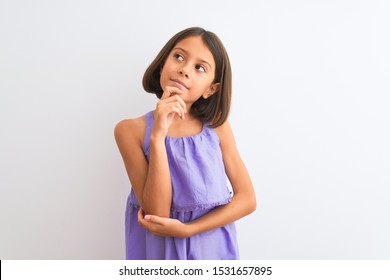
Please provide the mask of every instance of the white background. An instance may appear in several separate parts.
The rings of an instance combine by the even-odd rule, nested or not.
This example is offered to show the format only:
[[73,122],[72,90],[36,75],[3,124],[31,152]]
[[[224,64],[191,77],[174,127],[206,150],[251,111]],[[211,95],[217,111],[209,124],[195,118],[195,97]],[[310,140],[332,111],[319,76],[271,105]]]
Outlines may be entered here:
[[252,177],[258,200],[258,211],[237,222],[241,259],[390,259],[390,253],[390,174],[390,112],[390,52],[390,3],[384,0],[280,1],[124,1],[68,0],[54,1],[0,0],[0,259],[121,259],[125,258],[124,241],[124,208],[130,185],[113,136],[114,125],[121,119],[137,117],[154,108],[157,98],[142,91],[141,80],[145,69],[170,37],[180,30],[192,26],[201,26],[218,34],[228,51],[232,62],[234,95],[230,119],[242,157]]

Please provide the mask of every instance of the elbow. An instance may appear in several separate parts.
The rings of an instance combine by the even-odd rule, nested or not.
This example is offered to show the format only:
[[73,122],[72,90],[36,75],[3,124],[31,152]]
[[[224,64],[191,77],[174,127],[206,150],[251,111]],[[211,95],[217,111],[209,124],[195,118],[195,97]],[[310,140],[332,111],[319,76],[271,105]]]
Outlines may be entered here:
[[151,210],[151,211],[144,210],[145,214],[150,215],[157,216],[163,218],[170,218],[170,213],[168,213],[165,211],[155,211]]
[[236,199],[240,202],[238,202],[241,206],[241,213],[243,217],[252,213],[256,210],[257,206],[257,203],[255,195],[251,194],[235,194]]
[[157,216],[164,218],[170,218],[170,210],[168,209],[162,209],[164,208],[159,209],[158,207],[142,207],[145,213],[145,214]]
[[257,197],[253,196],[247,201],[247,214],[250,214],[254,212],[257,208],[257,203],[256,198]]
[[168,211],[157,211],[159,212],[156,212],[156,214],[152,214],[163,218],[170,218],[170,212]]
[[157,199],[153,196],[148,195],[144,192],[142,195],[142,200],[140,201],[142,209],[143,209],[146,214],[153,215],[165,218],[170,218],[171,207],[171,203],[169,199]]

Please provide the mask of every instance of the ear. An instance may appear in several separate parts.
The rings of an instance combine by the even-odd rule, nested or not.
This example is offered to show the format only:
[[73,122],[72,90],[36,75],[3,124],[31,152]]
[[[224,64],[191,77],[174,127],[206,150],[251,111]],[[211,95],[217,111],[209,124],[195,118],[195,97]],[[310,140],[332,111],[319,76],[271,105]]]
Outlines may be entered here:
[[208,90],[201,96],[205,99],[206,99],[211,96],[215,93],[220,89],[220,83],[216,83],[212,84]]

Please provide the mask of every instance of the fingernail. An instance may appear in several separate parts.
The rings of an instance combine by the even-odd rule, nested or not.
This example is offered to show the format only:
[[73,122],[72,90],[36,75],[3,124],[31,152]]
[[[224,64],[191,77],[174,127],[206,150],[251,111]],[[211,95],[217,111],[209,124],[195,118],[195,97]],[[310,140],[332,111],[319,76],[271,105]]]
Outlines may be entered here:
[[144,219],[146,220],[150,220],[151,216],[150,218],[150,215],[145,215]]

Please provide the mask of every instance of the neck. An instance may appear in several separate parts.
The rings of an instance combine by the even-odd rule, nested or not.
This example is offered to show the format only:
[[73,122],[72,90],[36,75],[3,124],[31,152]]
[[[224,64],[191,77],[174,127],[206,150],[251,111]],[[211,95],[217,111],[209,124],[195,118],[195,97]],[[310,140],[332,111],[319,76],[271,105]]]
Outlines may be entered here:
[[186,113],[185,115],[185,119],[184,120],[177,115],[175,117],[169,129],[168,134],[169,136],[178,137],[194,135],[202,131],[203,125],[201,121],[190,113]]

